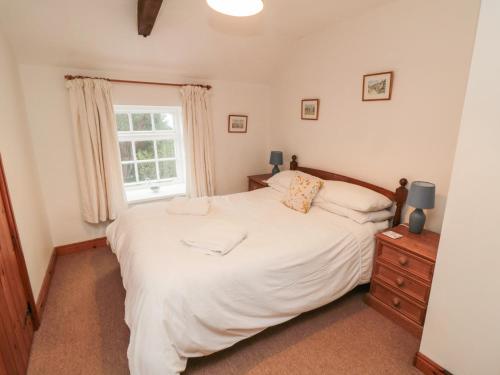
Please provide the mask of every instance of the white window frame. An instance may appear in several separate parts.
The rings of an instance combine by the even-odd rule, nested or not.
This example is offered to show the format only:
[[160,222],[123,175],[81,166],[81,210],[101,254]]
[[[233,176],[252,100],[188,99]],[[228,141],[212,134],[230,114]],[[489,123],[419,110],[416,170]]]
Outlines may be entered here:
[[[185,185],[185,156],[182,130],[182,112],[181,107],[165,106],[147,106],[125,105],[115,105],[114,108],[115,115],[126,113],[129,119],[129,131],[119,131],[117,128],[118,142],[131,142],[133,160],[129,161],[120,161],[122,165],[129,164],[133,164],[135,169],[136,181],[127,183],[124,180],[124,185],[126,192],[145,190],[144,198],[147,200],[149,195],[153,196],[152,191],[149,191],[151,184],[159,185],[160,187],[172,185]],[[138,160],[135,151],[135,141],[158,141],[160,140],[174,140],[175,158],[158,158],[156,142],[153,142],[154,148],[155,159],[142,160]],[[149,113],[151,117],[152,127],[151,131],[133,131],[132,113]],[[157,178],[149,181],[139,181],[138,164],[152,162],[156,163]],[[177,177],[166,179],[160,179],[159,161],[170,160],[176,160],[176,167]],[[172,115],[174,128],[171,130],[156,130],[156,126],[153,113],[168,113]],[[162,194],[159,196],[164,196],[169,194]]]

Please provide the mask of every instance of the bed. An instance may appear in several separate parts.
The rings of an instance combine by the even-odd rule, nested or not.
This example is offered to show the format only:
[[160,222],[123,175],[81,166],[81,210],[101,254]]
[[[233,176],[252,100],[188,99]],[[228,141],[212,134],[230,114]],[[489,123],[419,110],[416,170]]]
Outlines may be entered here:
[[[178,374],[184,371],[188,358],[204,356],[226,348],[269,327],[286,321],[302,313],[322,306],[340,297],[357,286],[370,281],[375,233],[388,227],[390,222],[360,224],[313,206],[307,215],[289,209],[280,202],[281,194],[270,187],[249,192],[211,198],[210,214],[206,216],[167,215],[165,202],[146,204],[129,209],[107,228],[107,238],[118,259],[126,292],[125,309],[125,320],[131,332],[128,354],[130,372],[134,375]],[[246,227],[248,231],[248,238],[226,256],[210,256],[187,247],[181,240],[186,231],[207,221],[222,218]],[[326,179],[335,179],[360,184],[383,194],[395,202],[395,216],[392,224],[399,224],[402,207],[406,198],[405,180],[395,192],[349,178],[320,170],[298,167],[294,158],[290,167]]]

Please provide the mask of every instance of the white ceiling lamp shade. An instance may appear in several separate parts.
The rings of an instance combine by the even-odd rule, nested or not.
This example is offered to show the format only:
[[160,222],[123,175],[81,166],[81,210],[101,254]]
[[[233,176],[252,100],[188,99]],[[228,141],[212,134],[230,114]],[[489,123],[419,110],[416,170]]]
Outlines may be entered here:
[[261,12],[264,6],[262,0],[207,0],[208,5],[213,9],[218,12],[226,15],[238,17],[246,17],[255,15]]

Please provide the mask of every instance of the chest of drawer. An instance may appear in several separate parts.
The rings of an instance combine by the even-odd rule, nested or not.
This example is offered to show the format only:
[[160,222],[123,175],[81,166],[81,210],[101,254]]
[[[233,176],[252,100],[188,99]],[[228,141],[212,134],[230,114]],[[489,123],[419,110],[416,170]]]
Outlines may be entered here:
[[371,291],[373,296],[382,302],[418,324],[423,325],[425,317],[425,308],[420,306],[398,293],[396,293],[383,285],[375,279],[372,284]]
[[384,243],[379,243],[377,251],[378,251],[377,257],[380,262],[385,262],[393,266],[397,269],[403,270],[412,274],[428,282],[432,281],[433,272],[434,268],[434,264],[424,259],[414,256],[399,249],[393,247]]
[[376,262],[374,268],[374,279],[380,280],[394,288],[414,298],[423,304],[427,303],[430,290],[430,286],[415,280],[403,273],[399,272],[383,263]]

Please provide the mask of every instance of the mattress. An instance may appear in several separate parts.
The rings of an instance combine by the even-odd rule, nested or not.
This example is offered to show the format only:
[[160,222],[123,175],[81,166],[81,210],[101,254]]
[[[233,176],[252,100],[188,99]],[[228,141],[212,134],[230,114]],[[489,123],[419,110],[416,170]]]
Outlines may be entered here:
[[[107,228],[107,238],[118,259],[126,293],[125,318],[131,332],[128,354],[130,372],[134,375],[178,374],[185,369],[187,358],[202,356],[224,349],[269,327],[286,321],[302,313],[322,306],[340,297],[358,285],[370,281],[374,246],[374,234],[387,226],[387,222],[360,224],[316,207],[304,214],[291,210],[280,203],[281,194],[270,187],[249,192],[211,198],[211,208],[208,216],[169,215],[166,211],[166,202],[146,204],[129,209]],[[181,240],[188,231],[213,219],[228,220],[247,228],[248,238],[225,256],[207,255],[183,244]]]

